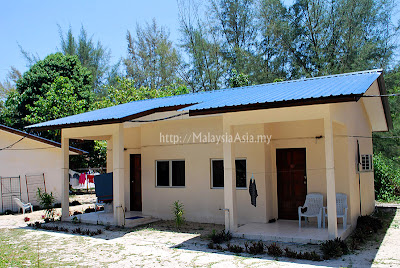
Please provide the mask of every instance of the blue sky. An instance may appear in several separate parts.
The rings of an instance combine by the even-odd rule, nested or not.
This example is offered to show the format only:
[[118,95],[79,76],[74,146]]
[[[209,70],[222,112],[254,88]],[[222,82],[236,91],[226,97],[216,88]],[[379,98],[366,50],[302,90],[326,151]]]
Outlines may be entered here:
[[[100,40],[102,44],[111,50],[112,54],[111,63],[117,62],[119,58],[126,56],[127,45],[125,38],[127,30],[134,31],[136,23],[142,24],[155,18],[159,24],[170,28],[170,38],[175,42],[179,41],[179,35],[178,8],[176,0],[68,0],[61,1],[47,0],[36,1],[28,0],[5,0],[0,2],[1,15],[0,20],[0,81],[4,80],[11,65],[22,71],[27,71],[26,62],[20,52],[18,45],[19,43],[25,51],[36,53],[42,58],[51,53],[56,52],[60,41],[57,23],[66,31],[70,24],[75,35],[78,35],[82,24],[94,40]],[[284,0],[287,5],[294,0]],[[400,19],[399,13],[396,20]]]
[[125,38],[127,30],[134,31],[136,23],[142,23],[156,18],[157,22],[170,28],[170,36],[172,40],[179,40],[178,8],[176,0],[112,0],[84,0],[53,1],[47,0],[38,1],[26,0],[7,0],[0,2],[1,15],[0,20],[0,81],[4,80],[11,65],[22,71],[27,71],[26,62],[20,52],[18,45],[19,43],[24,50],[37,53],[42,58],[51,53],[56,52],[60,41],[57,24],[61,26],[65,32],[71,24],[73,32],[78,35],[82,24],[94,40],[100,40],[103,45],[112,50],[112,62],[116,62],[121,57],[126,56],[127,44]]

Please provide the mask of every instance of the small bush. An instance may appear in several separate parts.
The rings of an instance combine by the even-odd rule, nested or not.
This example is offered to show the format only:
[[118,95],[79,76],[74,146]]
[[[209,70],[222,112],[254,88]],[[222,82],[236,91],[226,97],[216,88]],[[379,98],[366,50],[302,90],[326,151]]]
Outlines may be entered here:
[[298,254],[297,252],[292,250],[287,247],[285,249],[285,256],[289,258],[297,258]]
[[318,254],[314,251],[310,252],[305,252],[303,253],[299,252],[296,257],[298,259],[310,260],[315,261],[320,261],[322,260],[319,254]]
[[209,249],[215,249],[215,245],[212,241],[210,242],[209,242],[207,246],[208,246]]
[[232,235],[229,231],[225,232],[225,230],[223,230],[218,233],[217,234],[216,230],[213,230],[211,236],[210,234],[210,239],[211,239],[213,243],[218,244],[228,241],[230,241],[232,239]]
[[220,244],[216,244],[218,245],[215,245],[215,249],[222,251],[223,251],[223,249],[221,245]]
[[14,215],[14,212],[8,209],[3,213],[6,215]]
[[253,242],[250,244],[249,245],[246,241],[245,244],[245,248],[247,253],[255,255],[259,254],[263,254],[265,253],[264,249],[265,247],[262,241],[257,241],[259,242]]
[[232,245],[229,243],[228,242],[226,250],[237,254],[240,253],[244,252],[244,251],[243,247],[242,247],[238,245]]
[[283,250],[275,243],[270,244],[272,245],[267,246],[267,252],[270,256],[277,257],[281,257],[283,254]]
[[175,223],[178,229],[181,225],[184,224],[185,220],[184,215],[184,207],[182,203],[181,204],[179,200],[177,202],[176,200],[173,204],[172,212],[173,212]]
[[75,200],[69,203],[70,206],[74,206],[81,205],[81,203],[79,201]]
[[86,208],[84,212],[87,213],[95,212],[95,209],[93,208]]
[[80,222],[80,221],[75,215],[71,220],[72,223],[76,224]]
[[81,214],[82,214],[82,212],[76,211],[74,211],[73,215],[76,215],[74,216]]
[[393,201],[400,200],[400,168],[398,164],[394,161],[390,159],[380,153],[378,154],[374,154],[374,159],[373,164],[374,164],[375,196],[377,200],[388,201]]
[[380,229],[383,227],[382,221],[378,218],[371,216],[367,215],[369,216],[359,216],[357,220],[357,224],[356,228],[352,234],[351,237],[350,248],[353,250],[359,249],[361,244],[366,242],[367,239],[371,237],[373,233],[375,233]]
[[369,216],[359,216],[357,220],[357,228],[363,229],[367,229],[367,231],[370,227],[376,234],[377,231],[383,227],[382,222],[380,219],[372,216],[367,215]]
[[46,192],[42,192],[42,191],[39,187],[37,190],[37,199],[39,203],[45,210],[45,217],[48,219],[53,219],[54,217],[54,207],[53,205],[56,199],[54,198],[52,191],[50,194]]
[[321,250],[323,253],[324,260],[325,259],[338,258],[345,254],[348,254],[349,250],[346,243],[339,238],[335,238],[337,239],[331,240],[325,241],[325,242],[321,244]]
[[61,203],[55,203],[53,206],[53,208],[61,208]]

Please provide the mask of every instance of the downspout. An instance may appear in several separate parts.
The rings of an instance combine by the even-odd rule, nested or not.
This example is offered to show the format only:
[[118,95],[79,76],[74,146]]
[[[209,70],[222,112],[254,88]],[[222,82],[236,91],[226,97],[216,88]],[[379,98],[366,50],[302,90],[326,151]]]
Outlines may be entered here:
[[228,212],[228,224],[230,230],[230,212],[229,208],[221,208],[218,210],[222,210],[223,211]]

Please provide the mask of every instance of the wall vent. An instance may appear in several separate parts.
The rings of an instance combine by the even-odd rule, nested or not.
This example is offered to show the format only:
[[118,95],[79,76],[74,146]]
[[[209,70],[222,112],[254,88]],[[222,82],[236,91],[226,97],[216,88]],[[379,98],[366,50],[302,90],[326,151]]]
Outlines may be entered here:
[[361,155],[360,171],[366,172],[371,171],[373,170],[372,159],[372,154],[363,154],[365,155]]

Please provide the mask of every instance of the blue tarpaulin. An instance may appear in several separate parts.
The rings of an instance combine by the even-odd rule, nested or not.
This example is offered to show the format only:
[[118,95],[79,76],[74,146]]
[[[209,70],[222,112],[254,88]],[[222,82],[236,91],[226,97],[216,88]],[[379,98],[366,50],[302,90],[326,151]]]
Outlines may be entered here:
[[113,173],[111,172],[112,173],[107,173],[99,175],[94,176],[96,197],[97,197],[99,202],[101,201],[103,202],[112,201],[113,199]]

